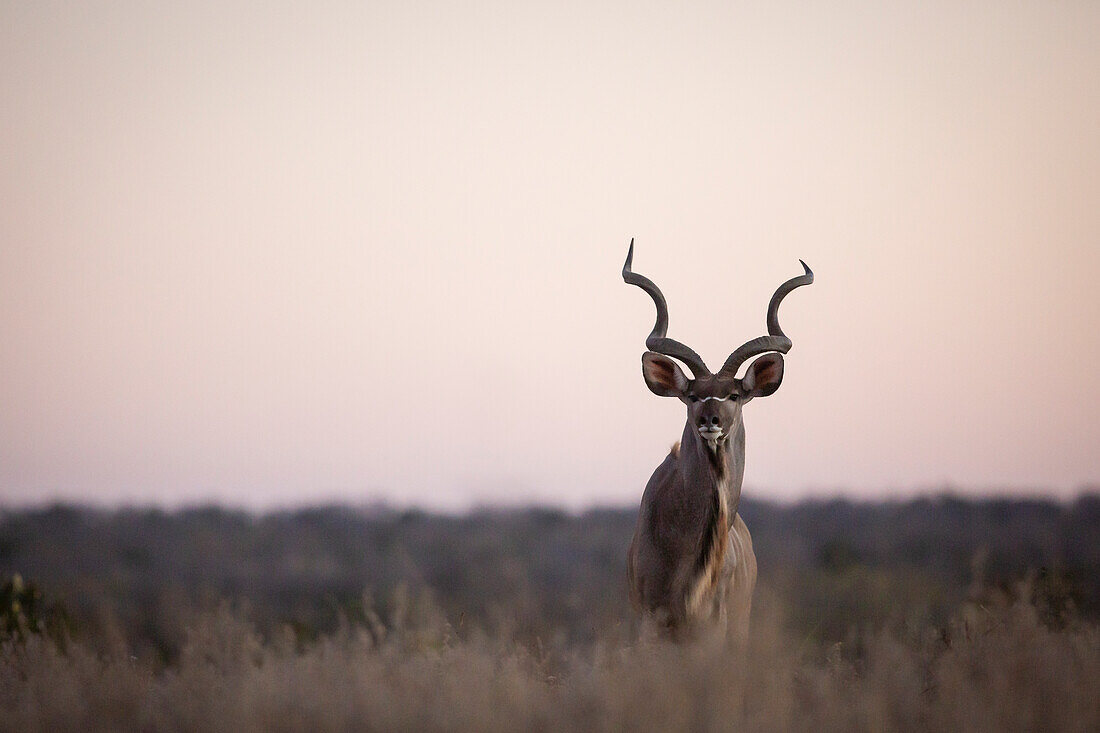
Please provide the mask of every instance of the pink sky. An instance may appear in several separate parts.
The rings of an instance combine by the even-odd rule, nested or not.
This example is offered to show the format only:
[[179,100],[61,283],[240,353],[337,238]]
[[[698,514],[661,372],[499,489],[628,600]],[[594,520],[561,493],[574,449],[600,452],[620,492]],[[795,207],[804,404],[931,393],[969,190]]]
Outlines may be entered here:
[[58,499],[174,505],[212,499],[256,508],[336,499],[459,508],[475,503],[632,504],[683,424],[683,406],[647,392],[638,364],[653,318],[652,303],[618,276],[629,238],[637,237],[635,269],[657,281],[670,301],[671,334],[714,363],[763,330],[767,297],[806,260],[818,279],[786,300],[781,323],[794,342],[780,392],[747,406],[746,496],[783,499],[812,495],[900,496],[945,486],[1069,496],[1100,479],[1100,212],[1100,5],[1094,2],[619,3],[503,2],[248,3],[224,0],[175,4],[0,2],[0,504]]

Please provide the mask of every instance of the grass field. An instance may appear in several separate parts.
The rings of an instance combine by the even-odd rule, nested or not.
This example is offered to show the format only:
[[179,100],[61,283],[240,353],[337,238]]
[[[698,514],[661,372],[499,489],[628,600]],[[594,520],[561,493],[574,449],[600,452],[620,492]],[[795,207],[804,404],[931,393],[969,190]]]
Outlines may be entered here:
[[537,510],[449,517],[339,508],[253,517],[211,509],[180,513],[100,512],[70,508],[8,512],[0,519],[0,573],[6,574],[0,649],[0,730],[65,730],[1100,730],[1100,628],[1095,607],[1097,502],[1089,497],[1070,505],[942,499],[895,505],[819,504],[745,507],[756,520],[762,582],[755,601],[751,644],[741,653],[707,641],[679,647],[638,640],[621,585],[621,544],[629,540],[630,511],[604,511],[575,516]]

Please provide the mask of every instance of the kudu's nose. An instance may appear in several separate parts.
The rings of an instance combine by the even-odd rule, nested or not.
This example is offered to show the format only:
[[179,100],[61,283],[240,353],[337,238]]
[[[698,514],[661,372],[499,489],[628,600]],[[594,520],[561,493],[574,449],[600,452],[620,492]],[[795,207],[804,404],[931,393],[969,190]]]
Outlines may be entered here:
[[720,425],[720,419],[717,415],[708,417],[704,415],[699,417],[698,421],[699,427],[703,428],[709,425],[718,426]]

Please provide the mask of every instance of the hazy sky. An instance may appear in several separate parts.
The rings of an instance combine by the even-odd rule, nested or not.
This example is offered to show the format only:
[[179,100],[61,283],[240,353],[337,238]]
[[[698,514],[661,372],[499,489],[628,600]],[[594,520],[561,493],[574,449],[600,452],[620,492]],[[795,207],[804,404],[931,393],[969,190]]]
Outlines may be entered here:
[[648,393],[639,362],[655,313],[648,297],[619,278],[628,240],[637,237],[635,269],[657,281],[670,301],[671,336],[689,343],[715,367],[740,343],[762,333],[769,294],[807,260],[818,279],[786,300],[781,321],[794,342],[780,392],[747,406],[747,496],[784,499],[811,494],[901,495],[945,486],[1072,494],[1100,477],[1100,4],[1093,2],[644,3],[534,2],[20,2],[0,1],[0,504],[55,499],[174,504],[215,499],[255,507],[340,499],[455,508],[479,502],[632,503],[684,424],[683,405]]

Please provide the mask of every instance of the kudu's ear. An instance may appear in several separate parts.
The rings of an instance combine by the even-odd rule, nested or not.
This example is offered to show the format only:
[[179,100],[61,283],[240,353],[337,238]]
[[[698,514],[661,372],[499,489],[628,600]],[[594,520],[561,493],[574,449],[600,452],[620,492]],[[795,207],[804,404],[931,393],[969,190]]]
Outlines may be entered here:
[[645,381],[650,390],[659,396],[670,396],[682,398],[688,388],[689,380],[680,368],[671,358],[647,350],[642,357],[642,370]]
[[742,386],[748,397],[762,397],[770,395],[778,389],[782,381],[784,372],[784,360],[782,355],[777,353],[768,353],[755,360],[750,366],[742,382]]

